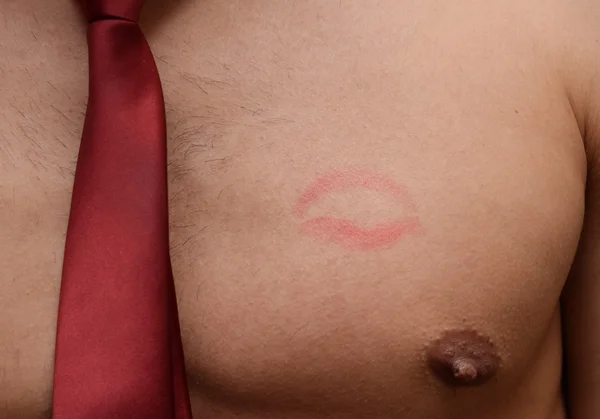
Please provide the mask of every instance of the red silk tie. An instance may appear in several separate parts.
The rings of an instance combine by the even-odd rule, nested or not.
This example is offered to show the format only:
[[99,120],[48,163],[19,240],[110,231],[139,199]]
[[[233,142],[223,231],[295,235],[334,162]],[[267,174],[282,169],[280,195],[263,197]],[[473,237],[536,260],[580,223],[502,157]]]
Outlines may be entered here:
[[159,76],[151,52],[137,21],[144,0],[88,0],[84,4],[89,22],[88,39],[90,62],[90,87],[88,108],[78,158],[65,251],[59,309],[55,362],[53,408],[53,419],[191,419],[177,311],[177,307],[169,256],[165,126],[164,105]]

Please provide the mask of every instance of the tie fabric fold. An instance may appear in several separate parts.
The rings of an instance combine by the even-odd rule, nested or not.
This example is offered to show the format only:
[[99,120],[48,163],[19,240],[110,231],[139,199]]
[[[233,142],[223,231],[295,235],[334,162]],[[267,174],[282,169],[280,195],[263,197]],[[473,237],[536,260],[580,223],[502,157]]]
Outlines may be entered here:
[[145,0],[83,0],[83,7],[89,22],[113,18],[133,21],[137,22]]
[[87,16],[90,72],[89,99],[76,170],[65,248],[57,328],[54,380],[53,419],[191,419],[175,292],[169,254],[165,111],[160,79],[151,51],[137,21],[144,0],[91,0],[83,3]]

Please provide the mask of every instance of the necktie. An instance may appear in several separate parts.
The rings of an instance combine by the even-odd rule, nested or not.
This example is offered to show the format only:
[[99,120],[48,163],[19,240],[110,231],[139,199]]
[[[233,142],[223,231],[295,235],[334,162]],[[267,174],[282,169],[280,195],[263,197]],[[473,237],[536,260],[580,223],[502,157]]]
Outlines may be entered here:
[[166,162],[166,137],[164,105],[160,81],[152,54],[137,21],[144,0],[88,0],[83,3],[89,23],[88,32],[90,79],[88,107],[79,152],[66,240],[58,318],[54,377],[53,418],[60,419],[191,419],[173,280],[169,256]]

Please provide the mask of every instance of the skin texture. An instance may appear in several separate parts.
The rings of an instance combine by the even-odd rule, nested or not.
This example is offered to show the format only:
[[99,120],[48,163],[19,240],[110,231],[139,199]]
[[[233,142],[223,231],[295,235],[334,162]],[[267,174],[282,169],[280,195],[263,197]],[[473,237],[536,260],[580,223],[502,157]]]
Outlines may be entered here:
[[[565,419],[560,387],[562,359],[566,356],[570,419],[592,419],[600,409],[600,335],[597,331],[600,302],[600,202],[598,152],[600,4],[592,1],[380,1],[373,3],[355,0],[257,1],[184,0],[151,2],[141,17],[163,79],[169,127],[171,244],[192,400],[196,416],[219,419],[418,418]],[[53,348],[63,246],[75,163],[87,95],[85,25],[72,1],[0,0],[0,283],[0,418],[50,418]],[[426,351],[451,331],[470,330],[489,339],[500,362],[491,379],[477,386],[449,386],[431,370]],[[420,228],[388,246],[371,250],[353,249],[302,232],[302,222],[320,217],[346,220],[366,230],[416,215]],[[379,174],[401,186],[415,204],[414,212],[380,191],[353,188],[328,194],[309,206],[305,219],[294,213],[298,199],[315,180],[352,167]],[[473,375],[474,361],[454,366],[465,379]]]

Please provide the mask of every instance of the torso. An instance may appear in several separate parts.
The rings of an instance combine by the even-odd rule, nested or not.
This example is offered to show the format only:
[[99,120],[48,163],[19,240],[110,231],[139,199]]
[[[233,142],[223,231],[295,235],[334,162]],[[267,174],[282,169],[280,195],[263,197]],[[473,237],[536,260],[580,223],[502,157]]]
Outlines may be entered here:
[[[183,1],[154,13],[148,10],[143,23],[163,79],[169,125],[171,245],[191,395],[195,416],[219,419],[416,418],[563,419],[560,391],[561,337],[558,301],[577,246],[584,211],[585,159],[580,132],[547,45],[544,15],[532,26],[533,10],[498,1],[451,5],[444,1],[412,2],[381,1],[371,8],[358,1],[244,2]],[[70,4],[53,5],[38,0],[37,17],[21,2],[2,9],[8,24],[0,27],[2,111],[0,115],[0,254],[0,308],[0,417],[49,419],[56,316],[64,240],[74,168],[87,93],[86,50],[82,19]],[[471,330],[491,340],[501,361],[496,375],[484,385],[466,388],[451,387],[433,375],[424,358],[428,347],[448,330]],[[317,224],[318,216],[348,220],[366,231],[404,219],[403,234],[365,238],[365,232],[341,237]],[[328,182],[344,184],[324,197],[310,191]]]

